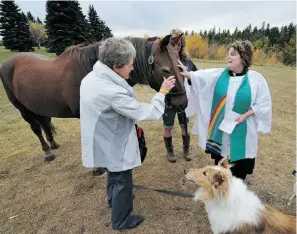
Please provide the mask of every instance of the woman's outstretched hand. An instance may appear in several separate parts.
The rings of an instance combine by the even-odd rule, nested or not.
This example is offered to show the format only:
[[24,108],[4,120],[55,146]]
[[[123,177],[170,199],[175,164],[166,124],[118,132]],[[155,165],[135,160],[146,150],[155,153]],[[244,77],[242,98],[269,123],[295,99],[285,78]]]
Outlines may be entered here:
[[182,71],[180,73],[181,75],[189,79],[191,79],[191,76],[189,72],[187,72],[187,71],[183,64],[179,61],[178,62],[178,66]]

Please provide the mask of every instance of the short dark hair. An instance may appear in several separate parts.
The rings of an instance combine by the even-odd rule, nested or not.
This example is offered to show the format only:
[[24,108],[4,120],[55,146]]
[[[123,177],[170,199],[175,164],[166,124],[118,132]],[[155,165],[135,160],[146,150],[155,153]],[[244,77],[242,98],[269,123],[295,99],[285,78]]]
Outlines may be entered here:
[[240,56],[243,60],[243,64],[246,69],[252,65],[253,53],[253,47],[251,42],[247,40],[244,41],[236,41],[232,43],[227,46],[227,50],[228,52],[230,48],[234,48],[239,54]]

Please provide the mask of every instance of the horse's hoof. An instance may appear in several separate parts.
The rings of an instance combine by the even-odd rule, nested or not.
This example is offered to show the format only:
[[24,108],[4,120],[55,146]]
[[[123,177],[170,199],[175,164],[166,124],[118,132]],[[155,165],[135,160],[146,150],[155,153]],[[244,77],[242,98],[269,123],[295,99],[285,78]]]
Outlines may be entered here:
[[93,176],[101,176],[102,175],[106,172],[105,168],[94,168],[92,171]]
[[49,162],[54,160],[56,157],[55,155],[50,155],[52,156],[46,156],[44,159],[45,162]]
[[60,147],[60,145],[56,143],[55,143],[51,145],[51,149],[54,150],[55,149],[59,149]]

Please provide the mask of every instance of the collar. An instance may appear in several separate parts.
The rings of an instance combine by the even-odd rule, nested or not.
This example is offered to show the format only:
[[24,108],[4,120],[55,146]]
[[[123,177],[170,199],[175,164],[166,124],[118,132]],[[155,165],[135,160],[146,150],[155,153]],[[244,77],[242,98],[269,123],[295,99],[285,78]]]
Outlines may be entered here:
[[125,79],[124,79],[107,66],[99,61],[97,61],[93,67],[93,70],[96,75],[97,76],[103,79],[106,79],[117,85],[118,85],[127,90],[132,97],[136,96],[135,95],[135,93],[131,86],[127,83]]
[[237,76],[241,76],[245,75],[248,71],[247,67],[246,69],[245,67],[244,69],[241,73],[237,73],[233,72],[230,70],[228,70],[229,74],[229,76],[234,76],[232,77]]

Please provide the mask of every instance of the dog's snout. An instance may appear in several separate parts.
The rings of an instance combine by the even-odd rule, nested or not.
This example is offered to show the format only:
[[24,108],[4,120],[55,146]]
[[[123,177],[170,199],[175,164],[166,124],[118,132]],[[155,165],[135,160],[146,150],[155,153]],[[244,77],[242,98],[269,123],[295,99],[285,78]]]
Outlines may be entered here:
[[184,169],[184,174],[187,174],[189,170],[188,169]]

